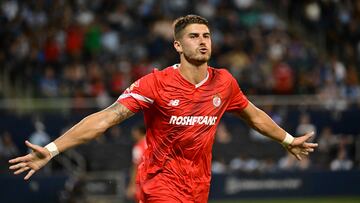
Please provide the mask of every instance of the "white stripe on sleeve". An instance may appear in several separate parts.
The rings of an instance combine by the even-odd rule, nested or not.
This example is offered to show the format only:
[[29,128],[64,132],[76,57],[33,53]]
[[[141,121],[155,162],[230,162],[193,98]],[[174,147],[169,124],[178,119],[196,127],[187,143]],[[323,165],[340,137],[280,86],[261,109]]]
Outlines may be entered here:
[[118,100],[126,98],[131,96],[132,97],[138,100],[139,100],[149,103],[153,104],[154,100],[144,96],[134,93],[127,93],[120,95],[120,97],[118,99]]

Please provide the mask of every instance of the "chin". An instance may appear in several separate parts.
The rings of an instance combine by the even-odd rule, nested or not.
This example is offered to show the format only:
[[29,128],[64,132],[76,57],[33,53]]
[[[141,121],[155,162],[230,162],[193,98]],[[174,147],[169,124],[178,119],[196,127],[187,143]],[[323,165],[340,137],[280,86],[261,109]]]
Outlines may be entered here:
[[200,61],[205,62],[209,61],[210,57],[211,56],[205,55],[201,55],[203,56],[200,56],[193,59],[196,60],[200,62]]
[[197,65],[201,65],[206,63],[209,61],[207,60],[202,60],[198,59],[200,60],[193,60],[193,64]]
[[210,57],[203,57],[198,60],[199,62],[203,62],[204,63],[209,61]]
[[187,57],[185,54],[185,57],[189,62],[193,64],[200,65],[208,62],[210,58],[210,56],[208,55],[202,55],[198,56],[200,55],[193,57]]

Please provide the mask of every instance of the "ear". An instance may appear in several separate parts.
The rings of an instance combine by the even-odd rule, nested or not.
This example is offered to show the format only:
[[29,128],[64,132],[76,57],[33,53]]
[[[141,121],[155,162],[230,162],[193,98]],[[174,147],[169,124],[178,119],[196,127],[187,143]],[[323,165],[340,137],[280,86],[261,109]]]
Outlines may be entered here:
[[173,45],[177,52],[180,54],[183,52],[181,42],[176,40],[173,42]]

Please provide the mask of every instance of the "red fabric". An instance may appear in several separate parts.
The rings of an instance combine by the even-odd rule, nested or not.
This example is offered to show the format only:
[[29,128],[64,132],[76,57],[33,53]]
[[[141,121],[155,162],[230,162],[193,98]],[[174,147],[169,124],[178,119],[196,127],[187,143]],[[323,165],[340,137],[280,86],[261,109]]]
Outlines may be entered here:
[[137,81],[120,96],[118,101],[134,112],[143,111],[147,129],[146,140],[148,147],[144,155],[144,160],[138,169],[138,182],[142,191],[142,202],[206,202],[209,190],[211,172],[212,146],[217,125],[225,111],[241,111],[247,106],[248,101],[241,91],[235,79],[225,69],[208,68],[209,77],[206,82],[197,88],[182,77],[177,68],[169,67],[161,71],[155,70]]

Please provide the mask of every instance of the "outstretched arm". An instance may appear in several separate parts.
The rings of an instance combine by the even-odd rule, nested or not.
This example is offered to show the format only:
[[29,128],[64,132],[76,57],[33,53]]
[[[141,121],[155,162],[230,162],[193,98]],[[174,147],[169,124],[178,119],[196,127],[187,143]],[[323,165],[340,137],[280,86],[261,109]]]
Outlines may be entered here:
[[[89,141],[101,135],[109,128],[113,126],[134,115],[130,110],[121,104],[116,102],[104,110],[103,110],[88,116],[75,125],[70,129],[58,138],[53,142],[60,153],[68,149],[84,143]],[[14,174],[18,174],[30,170],[27,174],[24,179],[26,180],[30,178],[34,173],[45,165],[50,161],[53,155],[51,153],[47,148],[35,145],[30,143],[31,142],[26,141],[25,144],[34,151],[22,157],[19,157],[9,160],[10,165],[11,163],[10,169],[15,171]]]
[[[255,106],[250,102],[249,102],[248,106],[241,112],[237,114],[248,123],[248,125],[264,135],[283,144],[286,149],[291,153],[299,160],[301,160],[301,157],[309,154],[309,152],[313,152],[315,147],[317,147],[317,143],[310,143],[306,142],[313,134],[315,132],[309,132],[304,135],[297,137],[293,139],[286,131],[279,126],[263,111]],[[290,141],[290,143],[286,143]]]

